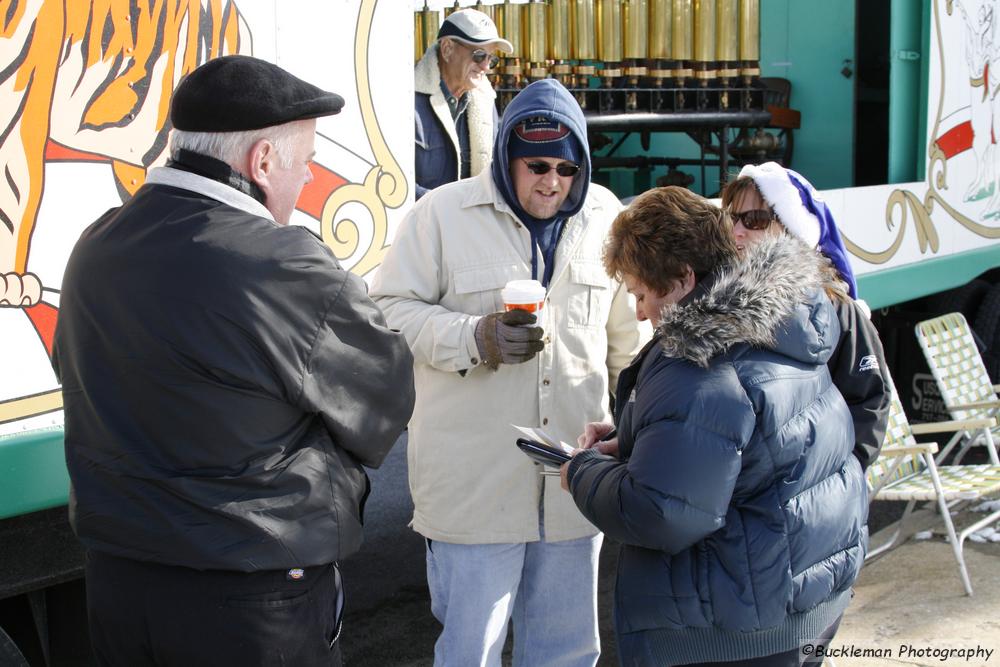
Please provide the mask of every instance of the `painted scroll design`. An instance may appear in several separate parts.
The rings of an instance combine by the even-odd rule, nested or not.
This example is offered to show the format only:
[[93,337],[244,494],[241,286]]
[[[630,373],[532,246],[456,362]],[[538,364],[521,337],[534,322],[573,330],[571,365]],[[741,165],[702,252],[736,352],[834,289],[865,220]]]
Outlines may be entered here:
[[[945,56],[941,32],[940,1],[933,2],[933,14],[941,71],[941,81],[932,139],[928,147],[927,183],[928,189],[922,200],[912,192],[902,189],[895,189],[887,199],[885,214],[886,227],[890,230],[897,229],[895,238],[886,249],[879,251],[866,250],[845,236],[844,241],[849,252],[872,264],[885,264],[897,253],[904,239],[911,217],[921,254],[937,253],[940,247],[939,236],[932,217],[935,207],[939,206],[953,220],[978,236],[990,239],[1000,238],[1000,229],[981,224],[956,209],[943,194],[948,190],[948,158],[938,142],[944,103],[946,73]],[[987,218],[994,207],[1000,212],[1000,190],[994,193],[992,188],[981,195],[966,192],[966,202],[991,195],[996,199],[987,205]],[[984,73],[981,79],[970,76],[970,84],[974,94],[979,86],[983,86],[982,101],[989,101],[990,77]],[[977,173],[969,191],[984,181],[982,162],[993,160],[988,153],[982,160],[977,153]],[[951,17],[955,8],[955,0],[945,0],[945,12]],[[983,152],[996,150],[994,145],[983,147]],[[958,0],[959,8],[964,12]]]
[[358,275],[365,276],[381,264],[388,246],[388,209],[397,209],[406,202],[407,184],[402,169],[386,143],[373,104],[369,78],[368,53],[376,0],[363,0],[359,13],[355,41],[355,74],[358,98],[363,122],[375,162],[361,183],[345,184],[333,192],[324,205],[320,222],[321,237],[339,259],[346,259],[358,251],[361,241],[361,224],[350,217],[337,218],[341,210],[347,204],[360,204],[371,217],[373,236],[371,243],[361,258],[350,270]]

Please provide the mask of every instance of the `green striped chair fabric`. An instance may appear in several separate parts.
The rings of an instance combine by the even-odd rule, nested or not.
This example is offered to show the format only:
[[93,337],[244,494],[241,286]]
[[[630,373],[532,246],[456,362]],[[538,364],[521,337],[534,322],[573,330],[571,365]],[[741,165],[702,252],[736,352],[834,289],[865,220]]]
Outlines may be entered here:
[[[917,323],[915,329],[917,338],[947,410],[954,421],[996,416],[1000,407],[1000,401],[988,374],[969,326],[963,315],[955,312]],[[939,463],[956,444],[962,443],[962,448],[955,461],[960,462],[966,450],[973,445],[985,445],[989,447],[990,460],[994,464],[1000,463],[997,458],[991,432],[987,429],[975,430],[959,430],[942,450],[938,458]]]

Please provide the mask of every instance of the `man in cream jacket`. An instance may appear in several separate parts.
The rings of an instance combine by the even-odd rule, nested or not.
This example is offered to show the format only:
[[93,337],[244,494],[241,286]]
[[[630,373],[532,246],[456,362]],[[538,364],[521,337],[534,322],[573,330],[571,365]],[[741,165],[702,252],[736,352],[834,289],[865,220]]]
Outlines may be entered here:
[[[599,535],[560,489],[558,478],[540,475],[542,468],[518,450],[513,424],[540,427],[557,440],[573,443],[588,422],[608,418],[609,388],[652,332],[634,318],[634,303],[624,286],[606,277],[601,258],[606,232],[622,206],[610,191],[591,183],[585,119],[573,97],[554,79],[528,85],[506,109],[495,145],[491,167],[476,177],[445,185],[421,199],[403,222],[372,285],[372,295],[392,327],[402,331],[414,352],[417,401],[409,431],[409,483],[415,506],[412,528],[427,538],[427,569],[433,612],[445,627],[435,647],[436,665],[498,665],[509,619],[514,621],[516,665],[595,665],[599,654],[596,601]],[[509,280],[533,278],[546,286],[546,298],[536,320],[521,310],[502,313],[501,290]]]

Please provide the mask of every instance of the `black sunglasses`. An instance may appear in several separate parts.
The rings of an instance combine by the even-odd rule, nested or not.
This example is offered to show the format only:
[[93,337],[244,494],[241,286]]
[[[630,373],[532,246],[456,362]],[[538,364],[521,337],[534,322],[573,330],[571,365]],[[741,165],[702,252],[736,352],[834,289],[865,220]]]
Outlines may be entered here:
[[555,169],[557,174],[562,177],[571,177],[576,175],[580,170],[580,166],[576,164],[566,162],[553,166],[549,163],[538,161],[529,161],[525,160],[525,165],[530,172],[537,175],[542,175],[547,174],[550,170]]
[[767,229],[776,219],[775,213],[768,209],[755,209],[741,212],[735,212],[729,213],[734,225],[740,222],[746,229],[757,231]]
[[472,51],[471,56],[474,63],[481,64],[489,58],[488,69],[493,69],[498,65],[500,58],[496,55],[492,55],[482,49],[477,49],[473,50],[470,46],[463,44],[464,46]]

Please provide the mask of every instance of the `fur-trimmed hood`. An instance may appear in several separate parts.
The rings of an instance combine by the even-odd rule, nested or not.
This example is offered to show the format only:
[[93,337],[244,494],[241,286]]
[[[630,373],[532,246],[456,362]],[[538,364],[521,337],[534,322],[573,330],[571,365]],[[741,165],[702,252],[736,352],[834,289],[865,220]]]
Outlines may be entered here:
[[668,356],[682,358],[703,367],[714,357],[741,343],[772,350],[799,361],[820,364],[828,361],[839,337],[840,329],[835,310],[822,288],[824,281],[823,268],[827,260],[791,236],[782,235],[753,246],[733,265],[720,269],[700,282],[691,293],[677,304],[664,307],[657,332],[662,348]]

